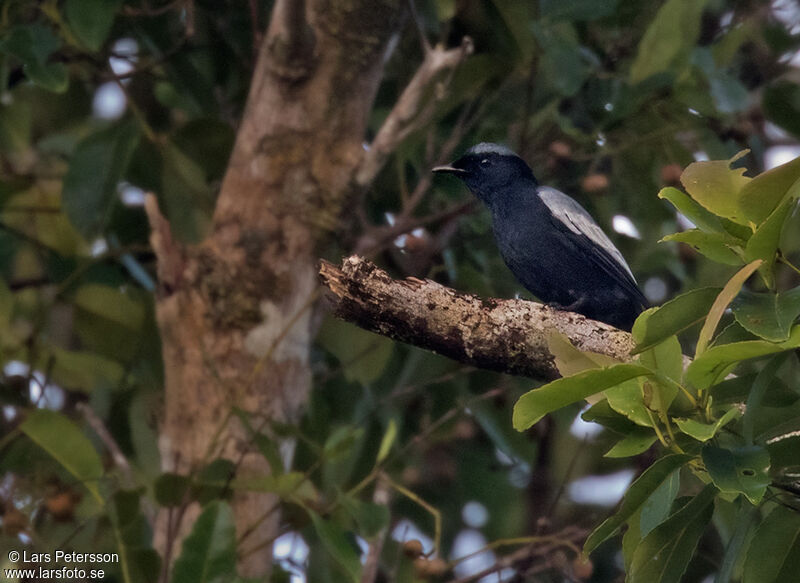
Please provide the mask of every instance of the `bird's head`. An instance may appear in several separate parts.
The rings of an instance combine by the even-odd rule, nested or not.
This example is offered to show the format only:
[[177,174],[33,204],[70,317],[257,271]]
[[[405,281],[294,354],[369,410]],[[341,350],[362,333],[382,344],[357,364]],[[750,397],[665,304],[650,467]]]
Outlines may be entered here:
[[440,166],[433,168],[433,172],[442,173],[450,173],[460,178],[475,195],[491,206],[493,196],[509,185],[520,180],[536,182],[532,172],[528,165],[510,149],[504,146],[492,143],[481,143],[472,147],[461,157],[449,165]]

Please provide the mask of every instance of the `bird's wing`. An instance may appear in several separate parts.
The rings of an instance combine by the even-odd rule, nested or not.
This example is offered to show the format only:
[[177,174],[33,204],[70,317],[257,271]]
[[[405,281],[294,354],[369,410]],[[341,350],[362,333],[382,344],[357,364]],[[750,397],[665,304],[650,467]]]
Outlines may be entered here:
[[575,234],[585,236],[603,252],[598,258],[600,265],[617,277],[628,275],[633,288],[638,296],[642,296],[636,285],[636,281],[634,276],[623,256],[587,211],[573,199],[565,194],[553,188],[544,186],[537,189],[537,193],[556,219]]

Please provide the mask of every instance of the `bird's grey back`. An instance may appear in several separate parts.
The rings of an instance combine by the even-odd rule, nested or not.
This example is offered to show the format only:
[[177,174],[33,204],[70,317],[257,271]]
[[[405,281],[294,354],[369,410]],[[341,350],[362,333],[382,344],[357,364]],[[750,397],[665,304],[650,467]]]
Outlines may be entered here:
[[630,268],[620,252],[586,210],[576,201],[567,195],[551,187],[543,186],[537,189],[537,194],[557,219],[561,221],[566,227],[576,234],[585,236],[609,254],[630,276],[635,284],[636,280]]

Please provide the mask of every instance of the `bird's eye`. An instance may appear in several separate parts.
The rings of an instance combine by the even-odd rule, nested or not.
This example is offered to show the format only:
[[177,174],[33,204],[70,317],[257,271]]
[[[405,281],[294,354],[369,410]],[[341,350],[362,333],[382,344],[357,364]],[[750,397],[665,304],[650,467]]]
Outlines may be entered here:
[[485,167],[489,166],[491,162],[490,161],[488,158],[485,158],[480,161],[480,166]]

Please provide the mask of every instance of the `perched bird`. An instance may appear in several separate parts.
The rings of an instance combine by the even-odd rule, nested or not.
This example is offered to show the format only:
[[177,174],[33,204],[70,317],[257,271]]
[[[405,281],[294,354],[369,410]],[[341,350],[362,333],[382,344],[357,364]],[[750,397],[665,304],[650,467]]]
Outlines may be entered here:
[[455,174],[473,193],[486,204],[491,212],[494,234],[504,261],[521,284],[542,301],[560,309],[576,312],[625,330],[630,330],[636,317],[647,307],[647,302],[623,256],[583,207],[569,196],[553,188],[539,185],[530,168],[523,160],[507,147],[490,143],[482,143],[473,147],[452,164],[433,168],[434,172]]

